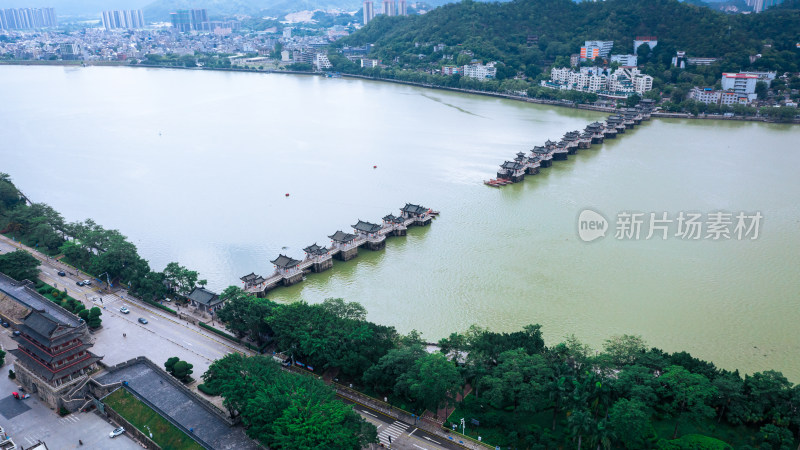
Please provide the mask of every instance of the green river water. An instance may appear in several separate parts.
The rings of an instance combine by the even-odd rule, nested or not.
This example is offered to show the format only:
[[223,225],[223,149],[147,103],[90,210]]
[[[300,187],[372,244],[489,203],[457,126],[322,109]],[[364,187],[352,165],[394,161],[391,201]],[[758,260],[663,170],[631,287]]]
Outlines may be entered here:
[[[759,123],[652,119],[617,139],[584,151],[521,183],[500,189],[483,186],[483,180],[495,176],[498,165],[515,154],[606,117],[602,114],[363,80],[201,71],[111,68],[1,67],[0,166],[30,198],[50,204],[71,220],[91,218],[130,237],[156,270],[175,260],[198,271],[217,292],[251,272],[267,276],[279,252],[300,259],[305,245],[330,243],[327,236],[362,219],[375,222],[410,201],[442,211],[431,227],[410,229],[407,237],[390,238],[384,251],[361,250],[359,257],[321,274],[310,274],[302,284],[269,292],[272,300],[317,302],[332,296],[360,302],[368,309],[370,320],[395,326],[401,332],[418,329],[431,341],[476,324],[508,332],[530,323],[541,323],[549,345],[572,333],[597,348],[613,334],[642,334],[650,344],[670,351],[685,350],[723,367],[750,372],[773,368],[800,382],[800,204],[796,201],[800,190],[800,127]],[[674,220],[680,211],[706,213],[720,211],[762,213],[758,239],[686,240],[674,236],[674,223],[668,239],[645,239],[647,221],[640,239],[615,240],[616,214],[625,211],[668,213]],[[606,237],[587,244],[577,237],[578,214],[589,207],[612,222]]]

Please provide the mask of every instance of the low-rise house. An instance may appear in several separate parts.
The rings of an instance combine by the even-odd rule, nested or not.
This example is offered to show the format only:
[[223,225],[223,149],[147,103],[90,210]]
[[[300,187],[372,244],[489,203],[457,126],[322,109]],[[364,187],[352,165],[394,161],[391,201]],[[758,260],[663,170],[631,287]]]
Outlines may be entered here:
[[208,313],[212,313],[222,308],[224,301],[215,293],[205,289],[204,287],[195,287],[195,289],[189,294],[187,298],[192,306],[201,311]]

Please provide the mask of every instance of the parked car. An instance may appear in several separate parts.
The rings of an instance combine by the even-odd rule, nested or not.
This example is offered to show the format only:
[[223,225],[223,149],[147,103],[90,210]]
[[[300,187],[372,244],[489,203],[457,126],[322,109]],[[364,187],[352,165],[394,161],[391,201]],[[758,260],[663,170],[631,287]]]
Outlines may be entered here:
[[138,320],[138,322],[142,324],[146,324],[148,323],[147,319],[140,317]]
[[130,310],[125,306],[124,306],[120,308],[120,312],[122,312],[124,314],[129,314],[130,312]]
[[4,328],[8,328],[10,326],[9,323],[5,322],[1,322],[3,323],[1,324]]
[[20,335],[20,331],[16,330],[13,333],[14,336],[18,336]]
[[112,438],[114,438],[124,433],[125,431],[126,430],[122,427],[120,427],[113,430],[113,431],[109,433],[109,437]]
[[66,276],[66,273],[63,271],[58,271],[57,274],[62,277]]

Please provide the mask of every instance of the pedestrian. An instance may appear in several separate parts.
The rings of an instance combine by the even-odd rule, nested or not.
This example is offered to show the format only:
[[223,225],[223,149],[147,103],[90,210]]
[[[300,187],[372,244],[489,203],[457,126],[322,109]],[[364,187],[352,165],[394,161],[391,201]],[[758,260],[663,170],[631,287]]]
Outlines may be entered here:
[[79,443],[82,447],[83,443],[82,440],[79,439]]
[[126,337],[126,333],[123,333],[123,337],[125,338]]

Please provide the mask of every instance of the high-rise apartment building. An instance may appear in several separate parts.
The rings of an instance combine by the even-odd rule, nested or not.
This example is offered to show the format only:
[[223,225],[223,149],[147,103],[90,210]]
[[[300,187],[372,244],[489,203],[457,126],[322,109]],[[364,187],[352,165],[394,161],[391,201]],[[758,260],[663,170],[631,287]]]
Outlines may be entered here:
[[0,29],[5,30],[17,30],[58,27],[54,8],[18,8],[16,9],[0,9]]
[[406,16],[408,15],[407,10],[407,5],[406,0],[398,0],[397,5],[397,14],[401,16]]
[[365,25],[374,18],[375,14],[374,9],[374,4],[372,0],[365,0],[363,4],[363,22]]
[[388,16],[395,16],[396,14],[395,8],[395,4],[394,0],[384,0],[383,3],[383,14],[387,15]]
[[143,17],[142,10],[111,10],[102,12],[102,24],[106,30],[119,29],[137,29],[144,28],[145,25]]
[[191,22],[191,26],[193,30],[200,30],[202,26],[201,24],[208,21],[207,9],[190,9]]
[[208,21],[207,9],[192,9],[188,10],[179,10],[170,14],[170,17],[173,28],[180,32],[186,32],[194,30],[202,30],[204,27],[203,23],[209,22]]

